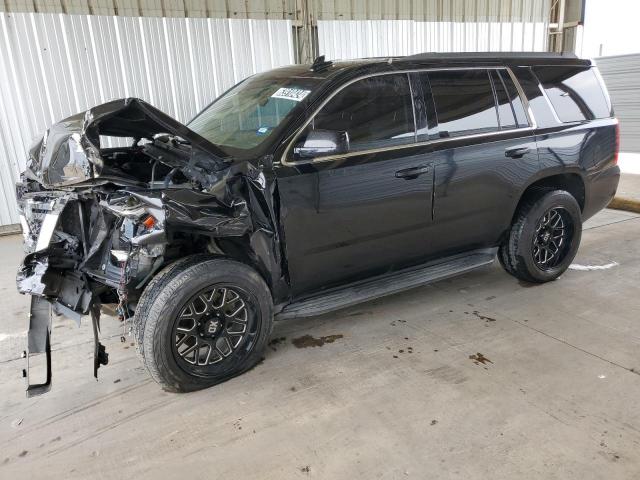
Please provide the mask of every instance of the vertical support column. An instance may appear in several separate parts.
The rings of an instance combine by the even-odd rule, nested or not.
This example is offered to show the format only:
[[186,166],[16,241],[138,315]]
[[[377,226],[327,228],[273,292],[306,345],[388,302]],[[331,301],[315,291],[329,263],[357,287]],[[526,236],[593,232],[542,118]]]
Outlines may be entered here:
[[295,61],[297,63],[312,63],[314,59],[318,56],[318,42],[317,19],[317,13],[315,9],[316,4],[315,0],[296,0],[295,5],[295,17],[292,23],[292,31]]
[[558,24],[556,32],[555,43],[555,52],[562,52],[564,44],[564,27],[566,4],[566,0],[559,0],[558,13],[558,18],[557,22]]
[[550,5],[549,26],[548,36],[549,40],[548,45],[548,50],[554,52],[574,52],[576,45],[576,37],[577,27],[583,24],[584,18],[584,0],[552,0]]

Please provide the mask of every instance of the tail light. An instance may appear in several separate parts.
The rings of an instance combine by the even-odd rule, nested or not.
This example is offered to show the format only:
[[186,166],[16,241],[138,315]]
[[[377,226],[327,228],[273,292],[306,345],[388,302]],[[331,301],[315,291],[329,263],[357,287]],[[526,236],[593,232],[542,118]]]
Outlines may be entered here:
[[618,164],[619,153],[620,147],[620,126],[618,122],[615,126],[615,146],[614,161],[614,165]]

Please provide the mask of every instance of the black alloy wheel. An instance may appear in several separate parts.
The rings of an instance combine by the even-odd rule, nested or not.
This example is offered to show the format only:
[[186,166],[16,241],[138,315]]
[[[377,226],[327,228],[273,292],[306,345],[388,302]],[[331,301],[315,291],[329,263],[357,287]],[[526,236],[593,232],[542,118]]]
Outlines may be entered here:
[[544,271],[552,269],[562,261],[567,252],[573,230],[572,219],[565,209],[558,207],[553,207],[544,213],[537,223],[532,248],[532,253],[534,261],[537,267]]
[[250,299],[240,289],[227,286],[210,286],[199,292],[185,303],[174,323],[174,355],[182,367],[196,374],[206,374],[206,367],[222,362],[233,354],[243,342],[256,334],[255,316],[251,312]]

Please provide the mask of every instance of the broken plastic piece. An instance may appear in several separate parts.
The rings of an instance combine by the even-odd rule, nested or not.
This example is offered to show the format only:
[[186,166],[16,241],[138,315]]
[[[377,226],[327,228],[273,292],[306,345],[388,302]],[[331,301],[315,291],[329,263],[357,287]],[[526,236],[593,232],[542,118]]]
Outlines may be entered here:
[[150,230],[154,227],[156,223],[156,219],[151,215],[148,215],[142,222],[142,223],[146,228]]
[[101,365],[108,365],[108,354],[106,351],[106,347],[99,342],[100,320],[100,309],[98,305],[93,304],[90,309],[94,338],[94,378],[98,378],[97,372]]
[[[29,317],[28,344],[28,349],[24,354],[26,361],[26,369],[23,370],[23,376],[26,380],[26,394],[28,398],[34,396],[43,394],[49,391],[51,387],[52,372],[51,367],[51,348],[50,343],[51,321],[51,308],[49,302],[42,297],[32,296]],[[46,376],[44,382],[32,384],[30,380],[32,373],[30,369],[30,359],[31,355],[45,353],[46,367]]]

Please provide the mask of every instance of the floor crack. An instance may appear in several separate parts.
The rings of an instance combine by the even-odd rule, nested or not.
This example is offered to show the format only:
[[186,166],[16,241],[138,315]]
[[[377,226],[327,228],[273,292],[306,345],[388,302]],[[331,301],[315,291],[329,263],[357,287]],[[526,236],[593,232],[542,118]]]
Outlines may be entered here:
[[591,352],[554,336],[543,331],[509,317],[505,317],[511,321],[522,326],[545,336],[570,347],[579,351],[608,363],[613,366],[621,368],[628,371],[633,374],[640,375],[640,371],[617,363],[613,361]]

